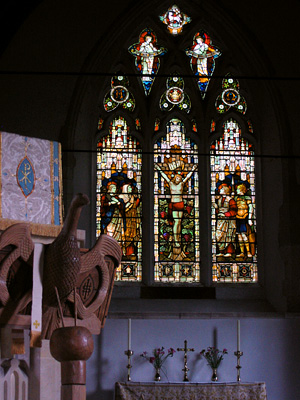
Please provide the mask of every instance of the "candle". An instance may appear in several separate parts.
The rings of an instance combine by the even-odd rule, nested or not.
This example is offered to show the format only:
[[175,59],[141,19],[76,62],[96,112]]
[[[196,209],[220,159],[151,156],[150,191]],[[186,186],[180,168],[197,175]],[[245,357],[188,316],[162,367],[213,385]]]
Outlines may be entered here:
[[240,320],[237,320],[237,351],[240,351]]
[[128,319],[128,350],[132,349],[131,348],[131,319]]

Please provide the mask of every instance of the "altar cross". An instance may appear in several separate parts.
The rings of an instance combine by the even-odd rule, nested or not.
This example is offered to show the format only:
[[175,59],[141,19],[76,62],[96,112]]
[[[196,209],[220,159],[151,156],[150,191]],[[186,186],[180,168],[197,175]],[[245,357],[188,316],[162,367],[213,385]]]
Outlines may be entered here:
[[189,370],[187,366],[187,352],[192,351],[194,351],[194,348],[188,348],[187,345],[187,340],[184,340],[184,348],[177,348],[177,351],[184,351],[184,368],[182,370],[184,373],[184,377],[183,381],[186,382],[190,381],[189,380],[187,376],[187,373]]

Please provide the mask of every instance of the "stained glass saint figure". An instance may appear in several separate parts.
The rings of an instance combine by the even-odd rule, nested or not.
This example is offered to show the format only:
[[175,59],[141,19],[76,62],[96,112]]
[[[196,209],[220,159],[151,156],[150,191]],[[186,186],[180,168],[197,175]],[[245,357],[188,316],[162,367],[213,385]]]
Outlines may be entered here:
[[103,104],[106,111],[111,111],[115,110],[118,106],[122,106],[122,108],[129,111],[133,111],[135,107],[135,100],[132,94],[128,91],[129,82],[128,78],[120,74],[115,76],[111,80],[111,88],[109,92],[105,95]]
[[202,97],[204,99],[210,79],[213,74],[215,67],[215,59],[221,55],[221,52],[216,48],[218,47],[212,45],[211,39],[206,32],[202,31],[196,33],[193,39],[193,46],[186,50],[186,54],[191,58],[190,64],[192,69],[194,73],[198,78],[198,84]]
[[139,39],[139,43],[134,44],[129,47],[129,52],[136,58],[135,63],[136,67],[138,71],[142,76],[142,82],[146,96],[150,93],[151,88],[160,65],[160,61],[159,56],[163,55],[168,51],[164,47],[160,47],[157,42],[156,34],[149,28],[145,28],[141,33]]
[[167,126],[167,134],[159,139],[154,146],[154,219],[155,241],[155,280],[171,282],[196,282],[200,280],[199,259],[199,213],[198,190],[198,158],[197,145],[186,135],[183,123],[177,119],[172,119]]
[[252,145],[241,136],[241,129],[237,122],[231,119],[224,123],[223,135],[211,144],[211,182],[212,216],[212,236],[213,280],[221,282],[257,282],[256,219],[255,208],[255,188],[254,155]]
[[167,12],[159,17],[162,22],[167,25],[167,28],[169,32],[173,35],[177,35],[181,33],[184,25],[190,22],[191,22],[191,18],[187,16],[188,15],[182,13],[177,5],[172,5],[167,11]]
[[167,90],[163,94],[160,99],[159,107],[163,111],[170,111],[176,106],[181,110],[189,114],[191,107],[191,102],[189,97],[184,90],[184,82],[182,78],[178,76],[168,77],[166,87],[167,85]]
[[244,115],[247,110],[247,104],[245,99],[240,94],[239,87],[240,89],[239,81],[231,76],[231,74],[227,74],[225,78],[222,81],[222,93],[217,97],[215,105],[216,108],[219,113],[222,114],[233,108],[234,109]]
[[96,206],[97,210],[96,214],[97,236],[103,233],[115,238],[119,243],[121,247],[123,255],[121,264],[117,270],[116,279],[124,281],[133,280],[137,281],[141,280],[141,173],[142,162],[141,149],[138,140],[129,134],[129,129],[124,118],[118,117],[112,121],[109,134],[105,136],[98,142],[97,157],[97,202]]

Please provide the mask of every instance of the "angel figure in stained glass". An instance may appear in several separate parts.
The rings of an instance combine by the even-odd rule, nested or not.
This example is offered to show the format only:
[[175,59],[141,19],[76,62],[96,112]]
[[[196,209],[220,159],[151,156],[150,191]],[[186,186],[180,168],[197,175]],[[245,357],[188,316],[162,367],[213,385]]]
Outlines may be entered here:
[[204,98],[208,85],[210,78],[214,72],[215,64],[214,59],[220,56],[221,52],[217,48],[211,44],[211,40],[209,36],[204,32],[199,32],[195,34],[192,47],[186,50],[186,54],[191,58],[191,67],[195,75],[198,76],[198,85],[201,92],[203,98]]
[[154,77],[158,70],[160,61],[158,56],[165,54],[167,50],[163,47],[159,47],[156,42],[156,35],[152,30],[147,28],[140,33],[139,43],[131,45],[128,50],[132,54],[136,57],[136,66],[138,70],[142,75],[142,81],[146,94],[149,94],[152,85],[154,80]]
[[[141,44],[140,49],[141,60],[142,68],[142,74],[151,74],[152,72],[154,60],[154,55],[157,54],[158,49],[153,45],[152,41],[152,37],[149,35],[145,37],[145,41]],[[149,78],[145,76],[143,79],[146,80]]]
[[160,173],[164,180],[168,183],[171,195],[171,199],[168,207],[168,211],[171,222],[173,226],[173,258],[178,260],[184,258],[186,254],[182,254],[181,247],[181,224],[184,211],[184,203],[183,198],[184,186],[187,181],[191,178],[194,172],[198,168],[198,164],[194,164],[191,170],[187,173],[185,177],[183,178],[182,174],[176,173],[170,178],[161,168],[160,164],[155,162],[155,167]]

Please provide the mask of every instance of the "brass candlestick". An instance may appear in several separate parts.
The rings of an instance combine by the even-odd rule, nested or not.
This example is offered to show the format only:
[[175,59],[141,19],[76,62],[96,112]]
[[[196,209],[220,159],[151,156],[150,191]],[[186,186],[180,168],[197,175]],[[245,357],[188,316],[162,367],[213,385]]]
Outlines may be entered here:
[[240,374],[240,369],[242,368],[240,364],[240,357],[243,356],[243,352],[239,351],[235,351],[237,352],[234,352],[234,354],[237,358],[237,367],[236,365],[237,371],[237,382],[240,382],[241,381]]
[[131,360],[132,355],[133,357],[134,352],[131,350],[129,349],[123,353],[125,353],[126,356],[127,354],[128,359],[128,363],[126,367],[128,372],[127,373],[127,380],[130,381],[131,381],[131,367],[132,369]]

